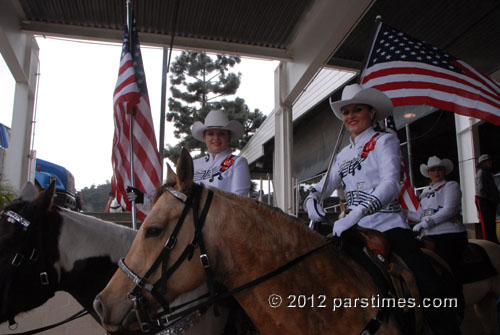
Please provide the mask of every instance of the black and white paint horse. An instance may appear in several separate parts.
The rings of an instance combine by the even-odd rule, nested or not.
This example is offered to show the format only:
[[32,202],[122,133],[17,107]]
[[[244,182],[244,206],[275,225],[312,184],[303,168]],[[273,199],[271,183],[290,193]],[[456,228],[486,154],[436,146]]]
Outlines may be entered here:
[[[7,206],[0,214],[0,324],[13,319],[17,315],[42,305],[54,295],[56,291],[65,291],[72,296],[98,321],[92,305],[95,295],[103,289],[117,268],[117,261],[126,254],[136,234],[135,230],[96,218],[53,206],[53,200],[55,187],[52,185],[36,197],[32,185],[24,189],[20,199]],[[226,320],[214,317],[213,313],[206,312],[202,317],[183,325],[186,335],[205,334],[208,329],[211,334],[221,334]],[[193,299],[203,293],[194,292],[187,296],[183,297],[184,301]],[[177,303],[183,302],[182,298]]]

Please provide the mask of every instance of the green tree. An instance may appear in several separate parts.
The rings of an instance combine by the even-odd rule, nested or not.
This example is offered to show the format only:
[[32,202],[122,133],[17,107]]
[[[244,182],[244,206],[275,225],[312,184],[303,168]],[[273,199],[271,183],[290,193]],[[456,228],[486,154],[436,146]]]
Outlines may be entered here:
[[217,108],[223,108],[231,119],[237,120],[243,124],[245,129],[244,136],[236,143],[230,143],[231,149],[242,148],[248,141],[265,119],[265,115],[257,109],[252,112],[245,103],[244,99],[238,97],[233,100],[228,100],[222,97],[236,94],[241,80],[241,73],[235,73],[230,71],[236,64],[240,63],[240,58],[236,56],[217,55],[213,57],[201,52],[184,52],[175,59],[170,68],[171,74],[170,78],[172,95],[168,103],[169,111],[166,116],[168,122],[174,122],[174,136],[181,141],[175,146],[167,145],[165,149],[165,156],[173,162],[176,162],[183,147],[190,151],[200,150],[201,154],[205,154],[206,150],[205,144],[193,138],[190,130],[193,123],[197,121],[203,121],[210,110]]
[[106,204],[109,198],[111,190],[111,183],[106,180],[106,184],[102,184],[97,186],[93,185],[89,188],[89,187],[82,188],[81,192],[83,203],[82,207],[83,211],[96,212],[104,212]]

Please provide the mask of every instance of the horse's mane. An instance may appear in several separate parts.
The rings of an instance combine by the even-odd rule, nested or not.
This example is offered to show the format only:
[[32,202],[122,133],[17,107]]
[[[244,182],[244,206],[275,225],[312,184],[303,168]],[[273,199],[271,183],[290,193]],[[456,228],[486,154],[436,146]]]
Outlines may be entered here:
[[[242,196],[213,187],[207,187],[203,184],[196,184],[203,188],[209,189],[227,199],[237,203],[247,208],[249,207],[263,213],[265,215],[270,216],[277,217],[284,220],[289,220],[298,224],[303,225],[305,224],[302,221],[295,217],[289,215],[285,213],[280,209],[269,205],[251,198]],[[168,183],[168,182],[158,187],[153,198],[153,204],[157,201],[160,196],[166,191],[168,187],[173,187],[176,183]]]

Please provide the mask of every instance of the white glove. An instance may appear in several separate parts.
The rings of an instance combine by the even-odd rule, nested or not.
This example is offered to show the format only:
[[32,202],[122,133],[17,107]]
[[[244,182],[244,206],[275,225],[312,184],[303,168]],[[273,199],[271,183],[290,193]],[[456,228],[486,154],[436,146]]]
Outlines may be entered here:
[[317,201],[314,197],[307,197],[304,204],[306,208],[308,213],[308,217],[313,221],[316,222],[320,222],[324,221],[324,218],[326,215],[323,208],[322,207]]
[[334,236],[338,236],[340,237],[343,232],[358,223],[360,219],[364,216],[364,207],[362,206],[358,206],[352,210],[348,215],[343,218],[339,220],[335,221],[333,228],[333,234]]
[[422,229],[427,229],[432,227],[433,226],[433,222],[431,218],[429,217],[424,217],[422,221],[414,226],[413,229],[414,232],[418,232]]

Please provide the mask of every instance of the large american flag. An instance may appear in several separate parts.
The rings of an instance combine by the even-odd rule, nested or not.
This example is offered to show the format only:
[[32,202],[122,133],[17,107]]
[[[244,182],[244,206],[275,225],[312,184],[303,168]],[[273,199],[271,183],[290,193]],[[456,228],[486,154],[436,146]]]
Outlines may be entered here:
[[[132,45],[130,50],[128,29],[125,25],[124,41],[121,56],[119,72],[113,98],[114,102],[114,120],[115,128],[113,141],[112,158],[113,173],[112,184],[112,191],[121,205],[128,210],[131,210],[131,204],[126,197],[126,186],[132,186],[130,153],[130,127],[131,113],[133,117],[133,146],[135,186],[146,194],[151,194],[161,184],[161,166],[151,113],[145,76],[139,42],[134,20],[132,20]],[[138,219],[143,221],[149,211],[138,204],[136,208]]]
[[384,92],[392,101],[394,106],[427,105],[467,116],[471,116],[500,126],[500,85],[489,77],[463,62],[433,46],[413,38],[384,24],[380,23],[374,40],[366,66],[362,74],[361,83],[363,87],[372,87]]

